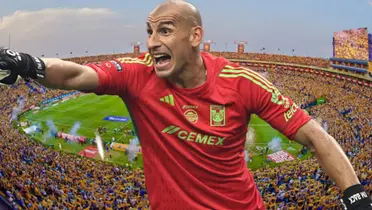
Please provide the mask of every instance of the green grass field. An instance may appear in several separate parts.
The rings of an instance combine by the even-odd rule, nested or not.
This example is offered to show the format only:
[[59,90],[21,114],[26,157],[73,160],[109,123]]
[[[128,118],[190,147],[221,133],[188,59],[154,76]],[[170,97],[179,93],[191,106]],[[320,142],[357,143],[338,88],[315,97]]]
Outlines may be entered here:
[[[99,126],[103,126],[107,128],[107,132],[100,136],[104,142],[110,142],[113,136],[116,142],[128,144],[132,136],[124,136],[122,131],[115,133],[114,128],[124,127],[133,131],[133,125],[130,120],[127,124],[102,120],[107,116],[120,116],[129,117],[129,114],[124,104],[119,97],[113,96],[97,96],[93,94],[86,94],[48,107],[35,113],[29,111],[22,115],[20,121],[27,121],[33,124],[40,124],[44,132],[48,131],[47,121],[52,119],[59,131],[63,129],[65,133],[69,132],[76,122],[80,122],[80,128],[78,131],[78,135],[94,139],[96,130]],[[274,137],[278,137],[282,139],[281,145],[283,149],[295,155],[302,146],[296,143],[291,143],[281,134],[257,116],[253,115],[249,126],[254,130],[255,135],[254,144],[249,147],[253,155],[252,162],[249,162],[248,167],[253,170],[268,164],[271,166],[277,165],[273,162],[267,163],[266,159],[266,155],[260,155],[260,147],[266,147]],[[123,151],[111,151],[105,154],[105,161],[120,165],[124,165],[128,164],[128,158]],[[67,143],[60,141],[64,151],[76,154],[85,148],[89,144],[81,145],[74,143]],[[31,138],[47,145],[54,145],[54,148],[58,149],[58,139],[54,138],[50,138],[46,139],[42,134],[38,133]],[[142,167],[142,158],[140,154],[138,159],[132,162],[132,167]],[[100,159],[99,154],[94,158]],[[111,153],[112,158],[108,158]]]

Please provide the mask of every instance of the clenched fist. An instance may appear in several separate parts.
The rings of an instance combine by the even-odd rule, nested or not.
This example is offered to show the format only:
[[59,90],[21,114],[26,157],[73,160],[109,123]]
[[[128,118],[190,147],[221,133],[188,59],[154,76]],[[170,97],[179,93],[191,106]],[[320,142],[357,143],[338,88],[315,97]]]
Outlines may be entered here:
[[28,54],[16,52],[9,49],[4,48],[0,48],[0,83],[9,85],[13,84],[17,81],[18,75],[26,79],[37,79],[44,78],[45,74],[45,66],[44,62],[40,59],[32,56]]

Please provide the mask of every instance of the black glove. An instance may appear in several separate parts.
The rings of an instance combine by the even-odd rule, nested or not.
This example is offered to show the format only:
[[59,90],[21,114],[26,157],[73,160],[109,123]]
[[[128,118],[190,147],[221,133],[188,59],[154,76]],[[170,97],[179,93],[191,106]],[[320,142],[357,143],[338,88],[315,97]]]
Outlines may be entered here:
[[13,84],[16,82],[18,75],[25,79],[42,79],[45,75],[45,71],[46,67],[44,62],[40,59],[32,56],[28,54],[15,52],[11,50],[4,48],[0,48],[0,73],[1,77],[0,83],[7,84]]
[[372,210],[372,201],[371,199],[364,189],[362,185],[358,184],[350,187],[345,190],[342,197],[341,202],[344,206],[344,210]]

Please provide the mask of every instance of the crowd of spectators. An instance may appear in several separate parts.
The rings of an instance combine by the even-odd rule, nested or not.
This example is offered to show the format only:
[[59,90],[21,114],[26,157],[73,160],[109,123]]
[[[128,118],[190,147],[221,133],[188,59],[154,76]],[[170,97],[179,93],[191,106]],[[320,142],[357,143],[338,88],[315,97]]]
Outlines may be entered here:
[[[0,108],[3,113],[0,118],[0,195],[17,209],[149,209],[149,204],[145,188],[143,171],[139,169],[130,169],[54,150],[44,146],[29,139],[9,123],[9,117],[20,96],[26,97],[26,107],[66,92],[49,89],[43,93],[30,92],[30,88],[22,80],[19,85],[7,86],[0,86]],[[327,100],[325,104],[310,107],[308,111],[315,119],[328,124],[328,131],[340,144],[351,161],[362,183],[370,195],[372,195],[372,120],[372,113],[369,108],[372,98],[372,92],[370,88],[329,77],[321,77],[314,74],[274,69],[267,69],[264,74],[273,82],[283,94],[289,96],[298,104],[302,106],[311,103],[321,96],[326,96]],[[296,160],[273,168],[265,167],[252,172],[259,190],[265,202],[267,209],[340,209],[339,197],[341,192],[330,179],[321,169],[313,157],[306,160]],[[124,56],[133,56],[133,54],[121,54],[69,59],[77,63],[96,62]],[[284,62],[314,65],[317,59],[299,58],[293,56],[293,60],[280,60]],[[229,57],[251,59],[248,54],[221,54]],[[265,59],[269,61],[280,61],[277,57],[270,59],[269,54],[256,59]],[[318,66],[324,65],[320,59]]]
[[[293,56],[276,54],[256,53],[248,53],[226,52],[212,52],[210,53],[216,56],[220,56],[231,59],[240,59],[251,60],[266,61],[286,63],[295,64],[300,64],[310,66],[314,66],[319,67],[328,68],[330,63],[328,59],[311,57]],[[82,64],[100,61],[113,59],[119,57],[133,57],[136,55],[133,53],[126,53],[122,54],[113,54],[93,56],[83,57],[79,57],[66,59],[74,62]]]
[[97,63],[101,61],[105,61],[110,60],[117,58],[126,57],[134,57],[137,55],[134,53],[124,53],[120,54],[115,54],[99,55],[95,56],[77,57],[65,59],[64,60],[70,61],[81,64],[92,63]]
[[368,60],[369,56],[368,43],[368,33],[367,28],[361,28],[357,29],[346,30],[339,32],[335,33],[334,39],[335,51],[335,57],[340,58],[349,59],[364,60]]
[[[371,88],[329,77],[321,77],[315,74],[293,71],[275,70],[268,70],[268,79],[274,83],[283,94],[291,97],[297,104],[304,105],[314,102],[319,97],[326,96],[327,100],[325,104],[310,107],[308,111],[311,116],[319,122],[327,122],[327,130],[338,142],[342,147],[352,163],[357,172],[358,176],[370,195],[372,195],[372,123],[372,113],[368,107],[372,100],[372,93]],[[282,165],[276,168],[266,168],[260,169],[254,172],[255,179],[260,191],[263,196],[268,209],[276,209],[279,207],[290,209],[309,209],[316,209],[324,207],[328,209],[340,209],[339,200],[341,193],[331,180],[322,171],[314,158],[302,162],[296,161]]]
[[45,99],[50,98],[66,93],[65,91],[48,89],[44,94],[32,93],[24,81],[20,80],[18,85],[0,87],[1,106],[3,113],[0,118],[0,195],[16,209],[52,209],[57,210],[66,209],[147,209],[149,205],[144,184],[144,176],[142,170],[117,167],[103,162],[85,158],[72,154],[68,154],[61,151],[56,151],[31,140],[10,123],[10,116],[14,107],[18,107],[18,97],[26,98],[24,108],[40,102]]
[[225,52],[213,52],[211,53],[217,56],[221,56],[232,59],[239,59],[265,61],[278,62],[282,63],[299,64],[310,66],[313,66],[327,68],[329,67],[329,59],[311,57],[295,56],[284,55],[278,54],[256,53],[247,53]]

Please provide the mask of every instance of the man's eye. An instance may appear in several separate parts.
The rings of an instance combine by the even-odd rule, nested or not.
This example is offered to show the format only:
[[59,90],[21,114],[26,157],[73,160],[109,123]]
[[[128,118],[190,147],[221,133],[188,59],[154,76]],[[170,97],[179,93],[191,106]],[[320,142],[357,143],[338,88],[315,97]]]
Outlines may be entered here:
[[153,31],[151,30],[147,30],[147,34],[150,35],[152,35]]
[[162,28],[161,30],[160,28],[160,33],[164,35],[166,35],[170,33],[170,29],[166,28]]

